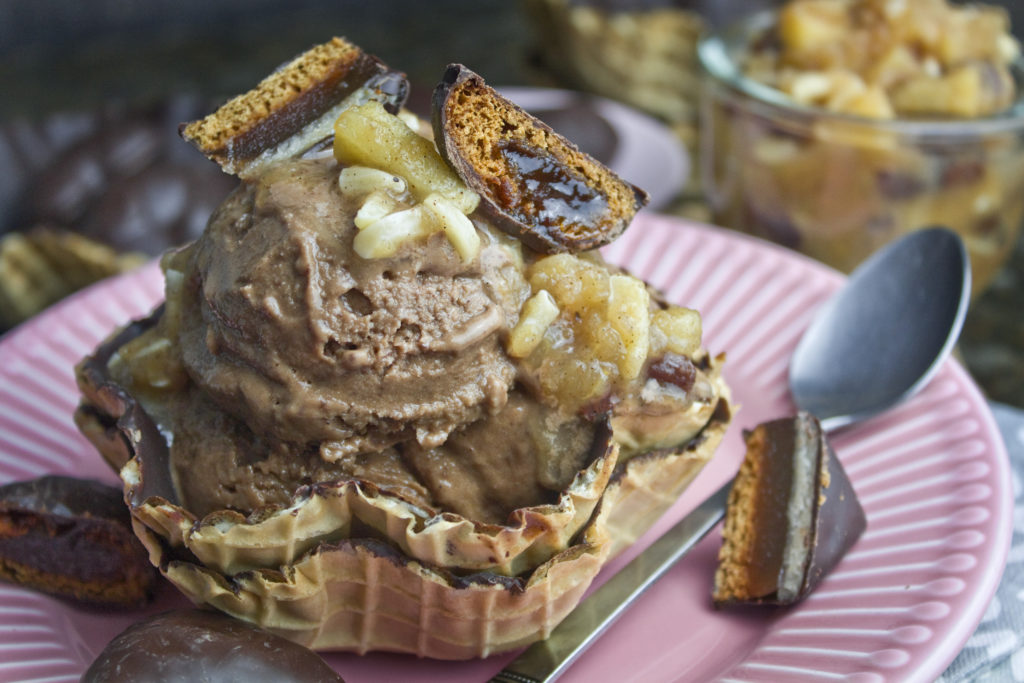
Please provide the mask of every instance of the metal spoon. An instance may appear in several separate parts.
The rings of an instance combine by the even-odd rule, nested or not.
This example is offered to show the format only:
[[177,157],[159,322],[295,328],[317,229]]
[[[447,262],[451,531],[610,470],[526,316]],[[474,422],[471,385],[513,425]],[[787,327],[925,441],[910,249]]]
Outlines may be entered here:
[[872,256],[855,271],[842,289],[821,308],[796,348],[790,363],[789,386],[796,405],[819,418],[827,432],[882,412],[913,394],[930,380],[955,343],[966,315],[971,287],[970,265],[966,249],[957,234],[945,228],[931,228],[910,233]]
[[[964,244],[955,233],[942,227],[916,231],[878,251],[853,273],[843,288],[822,307],[798,345],[791,360],[789,382],[795,405],[818,416],[826,430],[833,430],[882,412],[909,397],[928,382],[951,350],[961,330],[969,302],[971,285],[970,264]],[[602,585],[561,622],[546,640],[534,643],[493,678],[492,683],[537,683],[554,681],[624,612],[626,608],[705,536],[723,517],[731,482],[728,482]]]

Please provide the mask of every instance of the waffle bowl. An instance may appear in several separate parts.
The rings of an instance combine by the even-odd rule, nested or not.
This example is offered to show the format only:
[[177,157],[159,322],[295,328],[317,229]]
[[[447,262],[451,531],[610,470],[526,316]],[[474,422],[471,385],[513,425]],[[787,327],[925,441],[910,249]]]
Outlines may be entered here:
[[602,498],[602,506],[607,510],[602,520],[609,538],[609,558],[615,557],[633,543],[655,523],[678,499],[715,453],[731,422],[732,416],[728,389],[714,367],[719,400],[709,420],[699,434],[678,449],[663,449],[637,455],[619,464]]
[[193,561],[175,559],[163,538],[134,518],[137,533],[166,577],[191,599],[257,625],[313,649],[353,651],[362,654],[372,651],[400,652],[439,659],[462,660],[507,651],[545,637],[574,608],[607,557],[608,543],[600,523],[589,524],[578,541],[542,564],[514,578],[486,572],[463,576],[432,566],[395,551],[394,547],[373,539],[348,539],[322,544],[282,568],[250,570],[227,576]]
[[160,311],[115,333],[78,367],[78,380],[84,399],[75,416],[80,428],[121,476],[135,531],[164,575],[197,604],[207,604],[316,649],[357,651],[386,650],[444,659],[464,659],[512,649],[544,637],[574,607],[606,560],[629,545],[666,511],[714,453],[731,419],[725,389],[713,364],[712,373],[722,397],[705,428],[683,448],[638,454],[622,464],[608,425],[598,428],[588,461],[555,503],[514,510],[505,525],[476,522],[452,513],[423,509],[368,481],[346,480],[301,487],[287,505],[263,507],[247,515],[225,509],[199,518],[178,503],[170,473],[166,441],[142,405],[111,379],[105,367],[116,350],[156,323]]

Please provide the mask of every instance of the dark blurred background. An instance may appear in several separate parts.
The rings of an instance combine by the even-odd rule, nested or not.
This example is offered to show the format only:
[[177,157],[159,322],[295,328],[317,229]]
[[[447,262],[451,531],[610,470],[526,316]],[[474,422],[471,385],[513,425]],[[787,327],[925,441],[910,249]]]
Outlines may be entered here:
[[530,33],[517,2],[440,0],[333,0],[133,0],[45,1],[7,0],[0,3],[0,114],[4,117],[91,105],[112,97],[142,99],[162,97],[172,90],[189,90],[210,94],[232,94],[250,88],[275,66],[333,35],[343,36],[407,72],[414,83],[434,84],[449,61],[466,61],[493,82],[522,83]]
[[[114,101],[145,105],[164,101],[168,95],[185,93],[204,105],[248,89],[277,65],[333,35],[344,36],[392,65],[407,72],[419,97],[425,97],[449,61],[464,62],[495,85],[565,86],[564,76],[539,60],[538,32],[525,11],[531,0],[380,0],[363,2],[355,0],[0,0],[0,235],[25,228],[24,200],[18,198],[62,151],[37,124],[57,112],[93,111]],[[974,303],[960,346],[961,355],[990,397],[1024,407],[1024,246],[1018,245],[1017,254],[986,295]],[[591,0],[591,4],[606,7],[665,5],[684,6],[702,15],[707,23],[721,23],[742,12],[770,4],[772,0]],[[1018,36],[1024,28],[1024,1],[1002,0],[1011,13]],[[667,210],[701,220],[698,202],[683,202]],[[115,210],[116,206],[93,216],[93,223]],[[172,134],[174,126],[165,118],[159,121]],[[116,116],[106,127],[116,129]]]
[[[524,84],[538,77],[529,70],[528,57],[534,38],[520,2],[510,0],[36,0],[0,0],[0,117],[80,106],[108,97],[160,97],[170,88],[190,88],[211,93],[233,93],[250,85],[277,64],[330,35],[342,35],[407,71],[414,82],[432,84],[448,61],[463,61],[495,83]],[[594,0],[593,4],[607,6],[677,5],[695,9],[714,22],[772,2],[763,0]],[[1016,27],[1024,27],[1024,4],[1018,0],[988,0],[1008,7]]]

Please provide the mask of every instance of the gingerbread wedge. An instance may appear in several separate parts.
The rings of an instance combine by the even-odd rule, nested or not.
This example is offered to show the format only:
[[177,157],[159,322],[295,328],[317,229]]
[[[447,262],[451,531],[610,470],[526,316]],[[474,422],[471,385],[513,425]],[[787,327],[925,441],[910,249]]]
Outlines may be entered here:
[[95,481],[64,476],[49,475],[31,480],[13,482],[0,487],[0,579],[29,587],[51,595],[107,607],[132,608],[142,606],[150,600],[155,589],[157,573],[149,563],[145,549],[132,532],[129,515],[120,490]]
[[866,526],[865,515],[851,484],[816,418],[802,411],[797,416],[763,423],[745,435],[747,453],[729,496],[713,596],[716,605],[739,604],[790,605],[806,597],[836,565],[860,536]]
[[532,248],[543,253],[578,252],[596,248],[612,241],[626,229],[637,211],[647,203],[647,194],[624,180],[561,135],[490,88],[479,75],[459,64],[449,65],[433,96],[432,124],[439,152],[469,187],[481,196],[481,207],[500,229],[518,238]]
[[260,169],[273,160],[299,156],[332,135],[334,123],[339,113],[347,107],[377,99],[395,114],[405,101],[409,86],[404,74],[390,69],[377,58],[341,38],[334,38],[329,42],[316,46],[265,78],[257,87],[230,100],[209,116],[182,126],[179,133],[227,172],[245,179],[257,175]]

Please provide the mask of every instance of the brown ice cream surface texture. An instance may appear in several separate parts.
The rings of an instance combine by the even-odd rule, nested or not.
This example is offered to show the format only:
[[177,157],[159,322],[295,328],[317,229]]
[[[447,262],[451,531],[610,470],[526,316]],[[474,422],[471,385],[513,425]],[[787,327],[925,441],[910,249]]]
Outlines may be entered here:
[[[331,159],[284,161],[233,194],[215,214],[205,235],[192,247],[167,257],[168,280],[173,283],[160,332],[150,336],[169,335],[177,326],[184,392],[150,393],[149,409],[174,437],[171,445],[173,474],[186,507],[199,515],[223,508],[249,511],[271,503],[284,504],[300,484],[354,477],[375,482],[419,504],[459,512],[474,520],[501,521],[514,508],[550,501],[579,468],[595,431],[592,424],[575,416],[551,417],[535,399],[512,387],[517,371],[502,347],[502,335],[530,289],[520,274],[522,255],[510,239],[492,234],[475,260],[466,265],[441,233],[406,245],[394,259],[363,259],[352,252],[356,204],[338,189],[339,164]],[[147,390],[127,376],[124,381],[144,396]]]
[[518,307],[522,294],[497,281],[502,265],[514,255],[495,243],[480,260],[465,266],[441,234],[410,245],[398,259],[361,259],[353,251],[355,205],[338,190],[338,167],[333,161],[299,161],[278,165],[231,197],[215,216],[189,263],[188,286],[197,289],[183,301],[181,339],[184,363],[190,374],[218,404],[241,415],[252,432],[296,442],[323,441],[322,456],[327,461],[414,438],[426,445],[440,445],[454,428],[499,410],[516,374],[496,334]]
[[[483,240],[479,255],[466,264],[441,232],[404,244],[394,258],[365,259],[352,252],[358,203],[338,189],[339,164],[330,157],[279,162],[254,181],[243,184],[215,214],[200,241],[165,258],[169,296],[161,324],[119,354],[131,364],[132,348],[176,346],[181,354],[158,371],[165,379],[148,384],[182,388],[173,392],[144,386],[141,353],[121,378],[142,400],[170,438],[172,475],[184,506],[199,516],[224,508],[247,512],[269,504],[286,504],[298,486],[353,477],[372,482],[424,507],[455,512],[475,520],[499,523],[515,508],[552,502],[582,466],[596,430],[592,420],[553,407],[517,381],[517,366],[504,350],[504,341],[531,289],[524,276],[523,251],[515,241],[476,221]],[[707,420],[703,415],[694,426],[675,419],[692,433]],[[655,409],[645,419],[663,421],[666,417]],[[704,399],[712,398],[711,386],[703,386]]]

